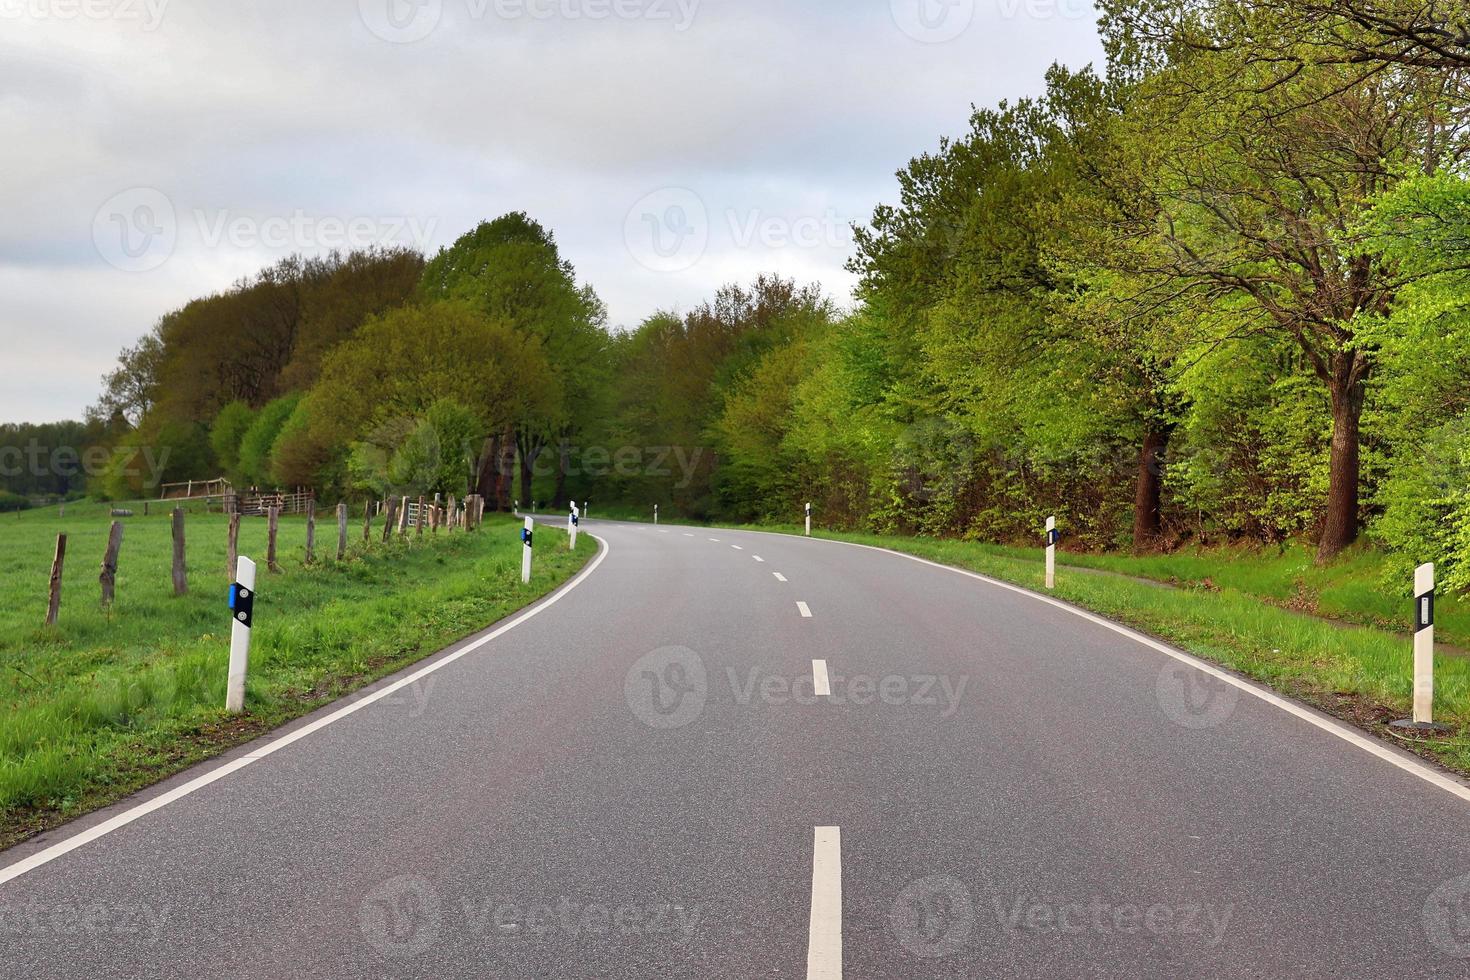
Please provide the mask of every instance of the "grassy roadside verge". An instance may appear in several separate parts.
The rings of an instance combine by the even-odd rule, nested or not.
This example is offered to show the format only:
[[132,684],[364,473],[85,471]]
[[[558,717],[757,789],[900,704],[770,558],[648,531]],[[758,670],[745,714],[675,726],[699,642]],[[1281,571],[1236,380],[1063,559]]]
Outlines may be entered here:
[[[1404,633],[1370,627],[1346,630],[1333,622],[1305,617],[1232,585],[1179,583],[1179,588],[1163,589],[1134,577],[1120,556],[1118,574],[1095,574],[1059,568],[1056,596],[1252,678],[1462,774],[1470,776],[1470,659],[1440,656],[1436,662],[1435,719],[1453,729],[1447,737],[1409,740],[1387,728],[1389,723],[1412,713],[1411,642]],[[853,533],[816,532],[819,537],[882,547],[969,570],[1043,592],[1043,565],[1036,557],[1019,558],[1015,549],[972,542]],[[795,526],[766,526],[757,529],[799,534]],[[1235,567],[1231,575],[1248,575],[1245,567]]]
[[[532,584],[520,584],[519,520],[491,515],[477,533],[453,532],[363,543],[359,518],[347,560],[304,565],[305,521],[282,521],[282,574],[261,573],[246,714],[235,718],[222,711],[229,629],[224,564],[225,517],[190,514],[188,525],[189,596],[175,598],[169,583],[168,518],[128,519],[114,608],[107,614],[98,607],[96,575],[107,527],[106,511],[77,505],[62,519],[52,510],[5,519],[0,531],[0,848],[103,805],[326,704],[494,622],[558,587],[584,566],[598,548],[591,536],[582,536],[573,555],[557,530],[539,548]],[[41,626],[51,546],[62,529],[69,535],[61,621],[54,629]],[[256,518],[242,528],[241,554],[264,554],[265,524]],[[319,551],[335,551],[335,520],[318,526]]]

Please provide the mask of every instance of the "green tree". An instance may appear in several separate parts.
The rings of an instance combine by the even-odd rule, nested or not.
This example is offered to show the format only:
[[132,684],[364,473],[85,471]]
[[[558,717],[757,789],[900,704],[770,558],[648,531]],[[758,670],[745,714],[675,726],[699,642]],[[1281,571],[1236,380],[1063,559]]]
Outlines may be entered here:
[[242,401],[235,401],[225,406],[216,417],[210,429],[210,444],[216,458],[226,474],[234,478],[239,474],[241,446],[245,436],[256,420],[258,414]]
[[245,483],[262,488],[272,485],[272,452],[278,438],[303,397],[298,393],[293,393],[271,401],[265,405],[241,438],[238,453],[238,469]]

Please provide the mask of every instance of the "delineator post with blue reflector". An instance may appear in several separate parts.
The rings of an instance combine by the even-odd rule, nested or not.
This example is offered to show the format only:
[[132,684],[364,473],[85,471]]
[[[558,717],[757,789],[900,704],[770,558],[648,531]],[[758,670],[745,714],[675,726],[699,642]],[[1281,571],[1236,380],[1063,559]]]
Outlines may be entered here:
[[256,565],[251,559],[240,556],[237,567],[238,581],[231,585],[229,592],[229,606],[232,622],[231,648],[228,670],[226,704],[227,711],[236,714],[243,712],[253,619],[253,610],[255,598]]

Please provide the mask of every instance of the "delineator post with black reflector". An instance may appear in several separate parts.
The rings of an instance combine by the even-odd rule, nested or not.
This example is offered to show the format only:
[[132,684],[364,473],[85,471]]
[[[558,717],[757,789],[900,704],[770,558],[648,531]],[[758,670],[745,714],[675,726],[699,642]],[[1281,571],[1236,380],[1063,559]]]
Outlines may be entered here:
[[805,536],[810,537],[811,535],[811,516],[812,506],[809,501],[805,506]]
[[1055,571],[1056,547],[1059,540],[1056,517],[1052,516],[1047,519],[1046,526],[1046,558],[1045,585],[1047,589],[1055,589]]
[[523,545],[522,576],[523,584],[529,583],[531,577],[533,544],[534,520],[526,516],[521,534]]
[[569,548],[574,551],[576,546],[577,536],[580,517],[578,509],[574,501],[571,508],[568,518]]
[[253,618],[253,607],[255,598],[256,564],[250,559],[242,556],[238,558],[237,582],[231,585],[229,593],[229,605],[232,621],[231,649],[228,670],[226,708],[229,713],[243,713]]
[[1414,590],[1413,719],[1393,722],[1393,727],[1423,731],[1447,731],[1446,727],[1433,723],[1434,609],[1435,576],[1433,563],[1426,563],[1415,569]]
[[659,505],[655,504],[653,510],[654,511],[653,518],[653,522],[656,527],[659,522]]

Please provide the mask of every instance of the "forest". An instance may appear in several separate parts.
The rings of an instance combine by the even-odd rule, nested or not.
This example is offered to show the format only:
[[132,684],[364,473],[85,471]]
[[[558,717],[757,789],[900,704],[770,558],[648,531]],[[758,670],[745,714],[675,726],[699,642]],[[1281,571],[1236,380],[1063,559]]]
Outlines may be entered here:
[[[104,447],[107,462],[84,488],[97,497],[136,498],[164,482],[227,476],[238,486],[312,486],[324,498],[477,491],[507,510],[518,500],[560,505],[572,497],[721,521],[791,520],[809,499],[825,527],[1002,541],[1034,541],[1045,516],[1056,514],[1071,547],[1147,552],[1218,542],[1312,540],[1322,563],[1352,546],[1383,548],[1398,570],[1433,560],[1452,589],[1470,588],[1470,6],[1426,0],[1107,0],[1100,11],[1106,66],[1049,71],[1042,94],[975,109],[968,131],[945,137],[898,172],[895,196],[856,231],[856,295],[836,298],[773,271],[751,283],[730,284],[692,310],[660,312],[629,330],[610,329],[601,300],[560,252],[553,232],[519,211],[484,223],[432,257],[396,249],[285,260],[232,287],[169,312],[118,360],[86,422],[60,427],[0,426],[0,454],[38,439],[47,446]],[[80,483],[5,473],[0,486],[19,497],[80,492]],[[167,463],[156,470],[136,465],[144,447]]]

